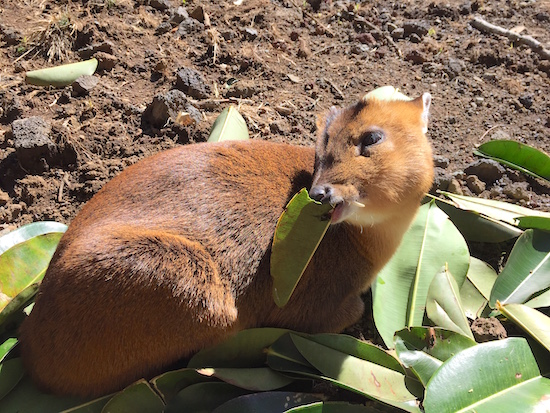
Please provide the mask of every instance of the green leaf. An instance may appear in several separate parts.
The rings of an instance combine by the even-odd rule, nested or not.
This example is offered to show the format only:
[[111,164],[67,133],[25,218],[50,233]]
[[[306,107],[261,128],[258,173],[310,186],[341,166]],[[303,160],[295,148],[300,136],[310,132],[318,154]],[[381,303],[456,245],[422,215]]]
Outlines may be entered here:
[[488,302],[470,280],[467,277],[460,290],[460,299],[465,316],[469,319],[474,320],[482,315],[482,314],[488,307]]
[[386,345],[391,348],[395,331],[401,330],[406,327],[422,325],[425,309],[428,288],[433,278],[443,265],[448,262],[449,269],[460,287],[463,283],[469,266],[469,254],[467,246],[462,236],[446,215],[432,202],[422,205],[415,220],[405,235],[400,246],[388,264],[381,270],[376,281],[373,286],[373,313],[376,326]]
[[25,81],[30,84],[41,86],[50,86],[61,87],[69,85],[81,76],[86,75],[93,75],[95,72],[99,61],[95,58],[93,58],[85,61],[57,66],[53,67],[30,71],[26,73]]
[[465,196],[442,191],[441,193],[452,200],[457,207],[468,211],[474,211],[495,220],[504,222],[517,227],[517,219],[523,216],[533,216],[550,218],[550,213],[537,211],[517,205],[501,201]]
[[37,222],[25,225],[0,237],[0,255],[4,252],[16,245],[37,236],[49,233],[63,233],[69,228],[65,225],[57,222],[49,221],[44,221],[40,222]]
[[344,388],[351,390],[387,404],[412,412],[419,412],[416,398],[407,388],[405,384],[405,374],[385,367],[370,361],[364,360],[319,344],[312,340],[291,334],[292,341],[298,350],[309,363],[322,373],[321,379],[329,379],[332,383]]
[[203,350],[194,355],[188,363],[188,368],[200,368],[207,367],[226,368],[261,367],[265,365],[266,356],[265,349],[273,343],[280,337],[288,332],[288,330],[275,328],[257,328],[241,331],[224,342],[212,347]]
[[214,410],[213,413],[251,413],[255,412],[268,413],[278,413],[285,412],[296,406],[307,405],[321,400],[318,396],[306,393],[284,392],[266,392],[241,396],[225,403]]
[[189,386],[179,392],[177,396],[169,402],[164,411],[166,413],[176,413],[185,412],[202,413],[211,412],[219,406],[230,400],[234,399],[250,392],[223,382],[207,382],[205,383],[200,383]]
[[537,293],[530,299],[526,302],[525,303],[526,306],[533,308],[537,308],[550,307],[550,287],[543,290],[542,290]]
[[293,382],[293,379],[284,376],[266,367],[261,367],[257,368],[204,368],[197,371],[200,374],[209,377],[215,377],[231,385],[248,390],[255,391],[266,391],[275,390],[285,386]]
[[495,140],[484,143],[473,152],[477,155],[489,158],[499,162],[514,169],[519,170],[529,175],[539,178],[550,180],[550,157],[543,152],[530,146],[515,141],[505,140]]
[[501,304],[514,303],[523,303],[534,294],[550,286],[550,234],[543,231],[529,229],[517,241],[512,250],[505,266],[495,283],[491,292],[490,303],[491,307],[495,308],[497,299]]
[[11,300],[26,288],[35,283],[39,282],[43,277],[59,241],[63,233],[55,232],[36,236],[25,241],[17,244],[6,251],[0,256],[0,310],[4,309]]
[[498,310],[502,312],[506,317],[514,322],[549,351],[550,351],[550,318],[537,310],[521,304],[509,304],[498,306]]
[[308,362],[297,349],[293,341],[290,333],[284,335],[269,347],[267,351],[267,365],[274,370],[282,372],[293,377],[298,377],[302,376],[311,378],[315,378],[319,377],[321,373]]
[[34,298],[37,293],[39,289],[39,283],[34,283],[25,288],[20,292],[12,299],[8,303],[0,312],[0,326],[4,327],[3,326],[13,319],[17,317],[19,311]]
[[113,396],[112,394],[92,400],[71,408],[62,411],[61,413],[102,413],[104,408],[107,403]]
[[438,205],[448,216],[464,237],[466,240],[478,242],[491,243],[497,243],[506,241],[518,237],[524,232],[516,227],[505,222],[493,219],[493,218],[483,215],[476,211],[466,210],[459,208],[454,202],[435,197],[433,197]]
[[517,224],[520,228],[527,229],[531,228],[543,230],[550,231],[550,217],[528,216],[525,216],[517,218]]
[[356,413],[383,413],[384,411],[368,406],[350,404],[345,402],[312,402],[312,403],[285,410],[285,413]]
[[423,405],[426,413],[452,413],[473,412],[482,413],[509,412],[512,405],[514,413],[538,411],[535,406],[542,405],[550,392],[550,381],[541,376],[529,346],[524,338],[508,338],[508,339],[479,344],[464,350],[448,360],[436,371],[428,383]]
[[5,397],[0,400],[0,412],[5,413],[56,413],[73,407],[82,405],[86,401],[75,397],[62,397],[56,396],[42,392],[35,387],[28,376],[24,376],[15,387]]
[[326,219],[327,214],[333,207],[329,205],[317,202],[310,198],[306,189],[302,189],[293,197],[278,220],[273,241],[270,263],[270,269],[273,280],[273,297],[278,307],[283,307],[289,300],[294,290],[330,224],[330,219]]
[[473,340],[474,338],[463,310],[460,300],[460,295],[458,285],[446,266],[434,276],[428,291],[426,306],[427,317],[438,326],[465,335]]
[[162,397],[165,402],[168,402],[172,399],[183,389],[193,384],[215,380],[198,373],[196,369],[187,368],[166,372],[150,380],[151,384],[156,391]]
[[394,338],[396,351],[399,358],[406,367],[410,368],[425,386],[438,368],[449,358],[463,350],[475,345],[475,341],[459,333],[453,331],[430,327],[414,327],[409,329],[405,329],[397,332]]
[[460,296],[463,308],[467,317],[471,319],[475,319],[481,316],[488,308],[488,304],[492,288],[497,277],[495,270],[488,264],[474,257],[470,257],[470,265],[465,282],[460,290]]
[[245,140],[249,139],[249,135],[247,126],[245,120],[234,106],[229,106],[228,108],[224,109],[215,121],[212,127],[208,142],[218,142],[230,140]]
[[144,379],[139,381],[129,386],[110,399],[103,409],[103,413],[124,413],[128,412],[137,413],[153,413],[157,412],[162,413],[164,410],[164,404],[162,400],[159,396]]
[[2,362],[0,365],[0,399],[4,398],[21,380],[23,377],[25,372],[21,361],[19,358],[15,358]]
[[14,337],[10,337],[5,340],[0,346],[0,363],[3,362],[6,357],[12,349],[16,346],[18,342],[17,338]]

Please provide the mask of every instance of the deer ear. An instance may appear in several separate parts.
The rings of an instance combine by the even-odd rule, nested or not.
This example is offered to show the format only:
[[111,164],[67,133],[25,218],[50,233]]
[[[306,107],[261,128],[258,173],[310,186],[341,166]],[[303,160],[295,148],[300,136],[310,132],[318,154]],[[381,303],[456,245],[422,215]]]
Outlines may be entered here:
[[424,93],[423,95],[413,100],[412,103],[414,104],[422,110],[421,118],[423,134],[427,132],[428,125],[429,111],[431,103],[431,93]]
[[321,133],[323,133],[329,126],[332,122],[338,115],[340,113],[340,109],[337,108],[333,106],[328,110],[326,111],[322,114],[317,117],[316,126],[317,124],[317,130]]

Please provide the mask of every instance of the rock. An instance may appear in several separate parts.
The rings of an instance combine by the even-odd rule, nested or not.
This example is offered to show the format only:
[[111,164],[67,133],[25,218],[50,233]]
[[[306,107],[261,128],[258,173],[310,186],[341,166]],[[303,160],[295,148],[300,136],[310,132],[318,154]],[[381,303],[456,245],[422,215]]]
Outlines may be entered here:
[[226,97],[249,98],[253,96],[257,93],[257,87],[253,82],[242,81],[235,83],[232,87],[228,89],[226,93]]
[[172,4],[171,6],[170,0],[150,0],[149,5],[154,8],[158,10],[163,11],[171,8]]
[[421,52],[417,50],[410,50],[405,56],[405,60],[410,61],[415,64],[420,64],[425,63],[427,59],[425,55]]
[[201,23],[204,23],[205,19],[205,15],[203,7],[199,5],[200,6],[195,7],[188,15]]
[[409,36],[415,34],[420,37],[425,36],[429,31],[430,27],[428,23],[421,21],[408,21],[403,24],[404,35]]
[[447,17],[453,19],[457,18],[457,12],[449,3],[431,2],[428,9],[429,14],[439,17]]
[[301,38],[300,37],[298,52],[297,51],[297,56],[301,58],[306,58],[310,57],[312,53],[308,42],[307,39]]
[[420,36],[414,33],[409,36],[409,39],[411,42],[416,44],[421,43],[422,40]]
[[357,39],[360,43],[365,44],[372,46],[376,45],[377,43],[376,39],[375,39],[371,33],[361,33],[357,35]]
[[0,206],[4,206],[5,205],[10,201],[10,197],[8,193],[5,192],[0,189]]
[[434,182],[432,188],[429,192],[435,194],[437,190],[447,191],[451,182],[453,177],[440,167],[436,166],[434,171],[435,173],[434,178]]
[[439,155],[435,155],[433,156],[434,166],[437,167],[442,168],[444,169],[448,167],[450,163],[449,158]]
[[288,123],[282,120],[278,120],[278,121],[271,122],[269,126],[270,128],[270,132],[274,134],[284,135],[288,135],[290,131],[290,127],[289,127]]
[[5,90],[0,92],[0,122],[5,124],[12,122],[19,117],[22,113],[22,106],[20,100],[16,95]]
[[206,99],[210,94],[210,88],[206,85],[206,81],[202,74],[191,68],[184,67],[177,71],[175,87],[183,92],[187,95],[199,99]]
[[245,39],[249,40],[253,40],[257,38],[258,36],[258,32],[256,29],[252,28],[246,28],[244,31],[244,35]]
[[204,25],[195,19],[191,18],[192,17],[187,17],[182,20],[177,29],[176,34],[178,37],[182,38],[194,33],[198,32],[202,32],[204,29]]
[[0,33],[2,36],[1,35],[0,39],[5,42],[7,46],[13,46],[17,45],[22,41],[23,37],[19,32],[10,28],[0,25]]
[[165,94],[160,94],[154,97],[152,103],[148,105],[142,115],[142,123],[150,124],[157,128],[162,128],[168,123],[171,118],[174,122],[177,119],[181,112],[186,112],[190,114],[196,124],[202,120],[202,114],[188,102],[186,95],[180,90],[173,89]]
[[528,192],[528,182],[514,182],[509,185],[506,185],[502,190],[503,193],[509,197],[515,200],[523,200],[527,201],[531,199]]
[[479,195],[481,193],[485,190],[486,186],[486,184],[479,179],[476,175],[470,175],[466,177],[466,183],[469,189],[474,193]]
[[452,178],[447,188],[447,191],[458,195],[463,195],[463,191],[459,182],[456,178]]
[[453,79],[459,75],[465,68],[465,64],[461,60],[450,58],[447,64],[445,65],[444,70],[449,76],[452,80]]
[[518,98],[518,99],[521,104],[527,109],[529,109],[532,107],[533,103],[533,99],[531,95],[523,95]]
[[472,322],[471,329],[477,343],[485,342],[495,340],[503,339],[507,337],[507,332],[499,321],[494,316],[489,318],[478,318]]
[[176,26],[180,24],[181,22],[189,17],[187,10],[183,7],[181,6],[176,9],[172,11],[170,17],[168,21],[172,26]]
[[497,162],[493,160],[487,159],[481,159],[474,162],[464,169],[464,172],[468,175],[476,175],[481,180],[487,184],[491,185],[492,184],[503,176],[505,172],[505,168]]
[[93,76],[83,75],[78,78],[73,82],[72,87],[72,92],[73,96],[83,96],[88,95],[91,90],[98,84],[99,80],[97,77]]
[[82,59],[88,59],[92,57],[95,53],[102,52],[108,54],[113,54],[114,44],[108,40],[103,42],[94,44],[80,48],[77,52]]
[[434,73],[439,72],[442,68],[443,67],[439,64],[438,64],[431,62],[427,62],[422,65],[422,71],[425,73]]
[[109,54],[105,52],[97,52],[93,55],[98,59],[98,65],[97,69],[100,70],[105,71],[109,71],[113,69],[118,63],[118,59],[116,56]]
[[56,146],[50,138],[51,128],[50,124],[40,117],[36,116],[19,120],[15,120],[12,124],[12,131],[17,157],[22,168],[29,171],[36,172],[42,172],[49,169],[48,161],[52,160],[56,154]]
[[404,37],[405,31],[403,28],[396,28],[396,29],[391,31],[391,37],[394,39],[400,39]]
[[172,31],[172,25],[168,22],[167,21],[159,24],[155,30],[155,34],[160,35],[169,32],[171,29]]

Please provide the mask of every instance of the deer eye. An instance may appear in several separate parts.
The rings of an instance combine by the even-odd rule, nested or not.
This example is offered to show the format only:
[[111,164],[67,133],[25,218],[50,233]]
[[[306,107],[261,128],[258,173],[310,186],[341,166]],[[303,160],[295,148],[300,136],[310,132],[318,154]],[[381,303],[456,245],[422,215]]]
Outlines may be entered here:
[[384,132],[379,130],[372,130],[374,131],[369,131],[363,134],[360,139],[360,154],[363,156],[369,156],[370,154],[369,148],[372,146],[382,142],[385,137]]

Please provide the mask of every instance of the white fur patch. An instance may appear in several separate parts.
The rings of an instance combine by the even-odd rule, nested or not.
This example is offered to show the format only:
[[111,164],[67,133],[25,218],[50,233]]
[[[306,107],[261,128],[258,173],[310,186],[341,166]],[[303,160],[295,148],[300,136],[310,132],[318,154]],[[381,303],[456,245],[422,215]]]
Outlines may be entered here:
[[392,86],[384,86],[373,90],[365,95],[362,99],[365,101],[373,100],[374,99],[382,101],[411,101],[412,99],[402,93],[397,89]]

